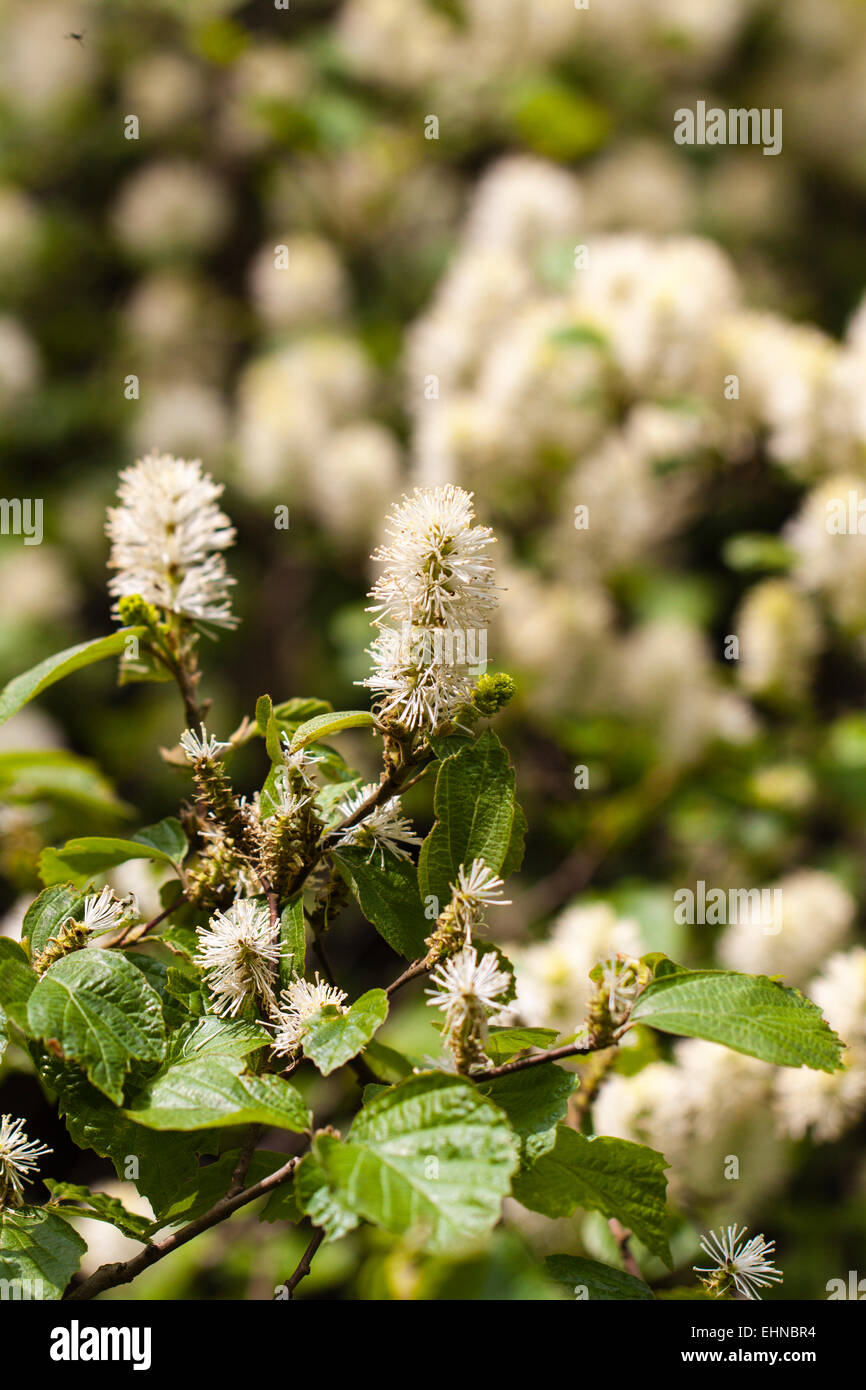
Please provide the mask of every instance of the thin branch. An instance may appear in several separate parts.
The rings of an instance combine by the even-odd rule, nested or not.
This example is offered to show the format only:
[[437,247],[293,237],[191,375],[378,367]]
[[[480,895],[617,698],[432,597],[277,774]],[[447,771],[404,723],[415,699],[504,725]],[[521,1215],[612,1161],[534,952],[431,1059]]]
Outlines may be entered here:
[[312,1261],[325,1237],[324,1229],[318,1228],[308,1244],[296,1268],[284,1286],[288,1292],[289,1300],[293,1298],[296,1287],[310,1272]]
[[242,1148],[225,1195],[230,1198],[242,1191],[249,1167],[257,1145],[264,1131],[264,1126],[254,1123],[250,1128]]
[[536,1053],[524,1058],[511,1061],[502,1065],[471,1073],[471,1079],[475,1081],[490,1080],[532,1067],[574,1056],[589,1054],[608,1044],[601,1044],[591,1039],[584,1040],[546,1051]]
[[631,1251],[628,1243],[632,1234],[630,1230],[624,1228],[616,1218],[610,1218],[608,1223],[611,1231],[617,1243],[626,1271],[633,1277],[644,1282],[640,1269],[634,1256]]
[[137,924],[130,923],[110,945],[115,948],[137,942],[168,917],[186,900],[187,894],[183,891],[171,904],[133,933],[134,928]]
[[225,1194],[204,1214],[178,1231],[160,1240],[151,1242],[139,1253],[126,1262],[105,1265],[64,1295],[66,1301],[87,1301],[108,1289],[130,1282],[145,1270],[207,1230],[227,1219],[236,1211],[283,1184],[292,1176],[300,1161],[300,1156],[295,1156],[281,1167],[252,1186],[232,1195]]
[[425,958],[415,961],[385,989],[386,995],[390,997],[411,980],[427,972],[430,968]]

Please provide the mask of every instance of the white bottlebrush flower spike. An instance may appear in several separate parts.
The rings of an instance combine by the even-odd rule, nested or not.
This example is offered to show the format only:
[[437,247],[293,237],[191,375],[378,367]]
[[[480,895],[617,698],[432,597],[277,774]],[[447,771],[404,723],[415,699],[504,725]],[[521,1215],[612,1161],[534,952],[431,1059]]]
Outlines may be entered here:
[[[423,841],[414,831],[410,820],[403,815],[399,797],[395,796],[373,810],[359,822],[340,833],[339,844],[354,845],[370,849],[370,858],[379,850],[380,863],[384,868],[384,854],[385,850],[406,861],[411,858],[405,846],[419,846]],[[369,784],[352,792],[340,802],[337,809],[342,818],[353,815],[376,788],[376,784]]]
[[361,683],[378,697],[376,712],[381,723],[394,722],[410,730],[425,728],[433,730],[454,721],[460,710],[471,702],[475,683],[459,666],[443,661],[427,663],[421,660],[404,659],[400,652],[399,633],[381,632],[368,650],[374,662],[374,673]]
[[9,1114],[0,1116],[0,1210],[6,1205],[18,1206],[22,1204],[24,1183],[33,1180],[41,1158],[52,1152],[51,1148],[34,1141],[29,1141],[25,1132],[23,1119],[15,1119]]
[[700,1242],[701,1248],[714,1263],[709,1267],[694,1267],[696,1273],[709,1276],[701,1281],[724,1292],[724,1282],[732,1281],[738,1292],[747,1299],[760,1299],[759,1289],[768,1287],[783,1280],[783,1273],[773,1266],[775,1244],[760,1234],[745,1240],[748,1227],[740,1229],[734,1224],[718,1232],[709,1232]]
[[202,722],[199,733],[189,729],[185,730],[179,738],[180,745],[191,764],[204,760],[209,761],[217,758],[231,746],[228,742],[222,742],[208,734],[205,726]]
[[510,901],[502,898],[503,881],[486,864],[483,858],[475,858],[467,872],[462,864],[458,870],[457,883],[451,885],[452,895],[451,904],[456,920],[468,934],[481,921],[486,906],[510,905]]
[[485,625],[497,602],[493,586],[493,565],[487,550],[496,541],[489,527],[473,524],[472,494],[452,485],[435,488],[417,488],[390,512],[386,529],[390,542],[377,550],[372,558],[386,567],[371,592],[378,618],[399,624],[441,628],[473,628]]
[[128,902],[117,899],[112,889],[106,885],[99,894],[85,897],[80,919],[83,925],[93,932],[107,931],[119,927],[124,918],[129,915],[130,910]]
[[430,976],[430,982],[438,988],[428,992],[428,1005],[445,1010],[447,1031],[459,1024],[468,1011],[479,1008],[489,1015],[497,1011],[500,997],[509,989],[511,977],[499,967],[497,954],[493,951],[486,952],[479,959],[475,947],[468,944],[459,952],[438,965]]
[[489,1018],[500,1009],[500,999],[508,990],[512,980],[509,974],[500,968],[496,952],[488,951],[479,958],[475,948],[467,943],[461,950],[438,965],[429,978],[434,989],[428,991],[428,1006],[441,1008],[444,1012],[443,1040],[460,1072],[467,1073],[484,1064]]
[[299,1046],[306,1022],[324,1006],[333,1006],[343,1013],[347,996],[345,992],[321,980],[317,971],[313,982],[298,977],[281,993],[279,1007],[274,1011],[275,1029],[273,1052],[278,1055],[290,1055]]
[[237,901],[225,911],[214,914],[207,928],[198,927],[199,943],[195,961],[202,966],[213,1001],[218,1016],[236,1016],[247,1002],[260,1002],[268,1012],[274,1007],[273,976],[280,957],[280,946],[270,922],[270,914],[266,904],[247,898]]
[[303,748],[295,750],[291,750],[291,740],[287,733],[283,732],[281,736],[283,761],[286,772],[289,776],[294,773],[300,775],[309,786],[315,786],[311,774],[315,769],[319,758],[308,750]]
[[121,505],[108,510],[106,532],[112,543],[109,568],[117,572],[110,581],[109,590],[116,599],[137,593],[154,606],[193,620],[229,628],[237,625],[230,608],[229,588],[234,581],[228,573],[222,551],[234,543],[235,533],[228,517],[216,505],[223,488],[202,471],[200,462],[175,458],[167,454],[152,453],[121,472],[118,493]]
[[274,785],[269,794],[270,806],[263,809],[261,793],[255,792],[251,803],[255,817],[261,822],[275,815],[294,817],[311,801],[311,795],[299,795],[291,789],[286,771],[280,768],[274,779]]
[[498,602],[493,583],[493,567],[488,551],[495,539],[489,527],[473,524],[472,494],[452,485],[417,489],[391,512],[388,522],[389,543],[376,551],[373,558],[385,568],[371,591],[373,622],[380,629],[369,651],[374,672],[361,683],[376,694],[378,719],[412,730],[436,729],[454,721],[460,709],[471,702],[474,689],[471,668],[486,665],[486,625]]

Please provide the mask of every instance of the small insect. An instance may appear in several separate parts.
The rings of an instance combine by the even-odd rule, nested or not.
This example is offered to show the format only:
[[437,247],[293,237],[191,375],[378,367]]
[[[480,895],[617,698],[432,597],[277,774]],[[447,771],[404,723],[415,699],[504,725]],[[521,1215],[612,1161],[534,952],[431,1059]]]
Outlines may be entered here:
[[81,32],[82,33],[72,32],[66,34],[65,38],[74,40],[83,45],[84,38],[86,30]]

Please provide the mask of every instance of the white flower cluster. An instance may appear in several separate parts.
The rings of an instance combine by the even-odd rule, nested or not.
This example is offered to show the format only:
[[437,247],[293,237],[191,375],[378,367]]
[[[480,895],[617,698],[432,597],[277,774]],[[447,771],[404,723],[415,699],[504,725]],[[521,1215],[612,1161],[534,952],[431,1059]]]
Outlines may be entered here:
[[[384,857],[386,851],[408,862],[411,858],[406,846],[419,846],[423,841],[414,831],[410,820],[403,815],[399,796],[395,796],[373,809],[355,824],[341,831],[339,837],[339,843],[369,849],[371,860],[378,850],[380,866],[384,866]],[[343,817],[352,816],[362,807],[369,796],[376,791],[376,784],[369,784],[356,789],[338,803],[337,811]]]
[[23,1119],[14,1119],[10,1114],[0,1116],[0,1211],[6,1206],[20,1206],[23,1202],[24,1183],[33,1180],[41,1158],[52,1152],[50,1148],[35,1141],[29,1141],[25,1132]]
[[235,532],[228,517],[216,506],[223,489],[202,471],[200,461],[189,461],[154,452],[120,473],[119,507],[109,509],[106,532],[112,543],[109,568],[115,570],[108,587],[116,598],[137,594],[156,607],[199,622],[230,628],[237,624],[230,610],[229,587],[235,582],[228,574],[222,552],[234,542]]
[[785,983],[804,988],[812,975],[829,956],[845,944],[853,925],[856,907],[852,894],[831,874],[817,869],[800,869],[778,880],[772,887],[781,906],[781,920],[773,923],[773,930],[766,931],[758,910],[744,913],[726,927],[718,946],[719,960],[724,966],[747,973],[783,976]]
[[701,1281],[709,1287],[724,1292],[731,1283],[744,1298],[753,1300],[762,1298],[759,1290],[782,1282],[784,1276],[773,1264],[775,1245],[774,1241],[766,1241],[762,1233],[745,1240],[748,1228],[740,1228],[733,1223],[719,1233],[712,1231],[700,1241],[701,1249],[714,1263],[708,1267],[695,1267],[696,1272],[707,1277]]
[[275,1031],[273,1050],[276,1055],[288,1056],[295,1052],[301,1041],[306,1023],[322,1008],[328,1006],[336,1008],[340,1013],[345,1013],[346,992],[321,980],[317,971],[313,982],[298,977],[281,993],[279,1003],[274,1009]]
[[[667,694],[655,730],[663,754],[677,761],[697,759],[714,740],[743,742],[760,732],[747,698],[804,695],[824,637],[825,614],[866,642],[866,568],[859,530],[828,531],[827,505],[860,494],[866,422],[866,309],[859,310],[841,344],[817,329],[744,308],[744,290],[725,252],[701,237],[601,230],[584,182],[535,158],[503,159],[479,180],[458,247],[427,309],[409,330],[406,360],[414,477],[423,486],[457,482],[492,516],[537,518],[539,564],[531,571],[506,559],[508,588],[516,597],[494,618],[497,650],[520,676],[529,701],[540,713],[559,709],[567,691],[571,710],[615,709],[642,718],[647,668]],[[743,654],[737,693],[703,645],[693,621],[649,618],[623,628],[610,589],[622,572],[659,561],[708,506],[716,488],[735,484],[736,470],[754,455],[765,454],[800,487],[811,486],[784,534],[794,559],[790,579],[761,582],[742,602]],[[559,460],[558,483],[552,484],[551,458]],[[684,664],[700,678],[679,679]],[[559,654],[552,682],[550,652]],[[581,605],[568,601],[579,584]]]
[[488,1021],[501,1009],[501,998],[511,986],[511,976],[500,968],[496,951],[490,950],[479,956],[475,947],[468,943],[458,952],[441,963],[431,972],[430,980],[435,989],[428,990],[428,1006],[440,1008],[444,1012],[443,1038],[460,1070],[468,1070],[483,1063],[488,1034]]
[[471,494],[448,484],[437,488],[418,488],[393,509],[388,519],[389,543],[379,548],[372,558],[385,567],[370,593],[378,632],[370,651],[375,672],[362,683],[375,692],[379,719],[411,731],[435,731],[453,721],[460,709],[471,701],[474,685],[469,670],[479,663],[482,641],[486,653],[486,625],[497,603],[489,548],[495,539],[490,528],[474,523]]
[[274,981],[280,958],[280,944],[266,904],[251,898],[240,898],[225,911],[215,913],[208,926],[196,928],[200,939],[195,961],[201,966],[218,1016],[236,1017],[249,1002],[268,1014],[276,1008]]

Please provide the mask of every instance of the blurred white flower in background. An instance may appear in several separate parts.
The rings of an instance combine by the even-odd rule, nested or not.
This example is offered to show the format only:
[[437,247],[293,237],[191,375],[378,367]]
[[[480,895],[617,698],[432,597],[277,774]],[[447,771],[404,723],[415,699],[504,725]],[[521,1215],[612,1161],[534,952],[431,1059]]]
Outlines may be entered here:
[[148,388],[137,405],[129,432],[129,439],[134,451],[140,453],[155,441],[160,449],[182,456],[216,456],[224,448],[229,425],[229,416],[222,393],[215,387],[198,380],[149,381]]
[[739,658],[736,670],[742,686],[751,694],[803,699],[807,694],[816,659],[822,644],[822,630],[813,602],[786,579],[769,579],[752,586],[746,593],[735,616],[733,628],[739,637]]
[[39,382],[41,375],[41,365],[39,351],[33,340],[21,323],[10,315],[1,315],[0,320],[0,408],[8,408],[21,398],[31,393]]
[[125,113],[134,113],[148,135],[165,135],[175,131],[186,122],[199,119],[208,97],[207,81],[203,70],[194,62],[177,52],[157,51],[143,56],[124,71],[122,97]]
[[26,5],[3,5],[3,42],[0,46],[0,96],[23,117],[39,124],[63,120],[70,107],[89,89],[96,74],[96,59],[92,48],[63,38],[67,33],[87,30],[88,7],[60,0],[29,0]]
[[289,498],[298,506],[309,500],[311,472],[320,467],[321,455],[334,431],[359,417],[371,401],[375,377],[372,365],[358,342],[350,335],[325,332],[307,335],[284,348],[251,359],[239,374],[237,435],[239,483],[251,496]]
[[120,189],[112,214],[113,231],[129,254],[149,260],[205,253],[221,241],[230,221],[231,205],[223,185],[204,165],[185,159],[175,158],[154,161],[143,166],[130,175]]
[[807,986],[807,994],[821,1009],[830,1025],[848,1045],[843,1052],[843,1070],[830,1073],[805,1068],[778,1070],[775,1087],[775,1106],[780,1128],[794,1138],[801,1138],[809,1131],[817,1142],[833,1141],[859,1120],[866,1109],[866,948],[859,946],[849,951],[832,955],[820,975]]
[[357,421],[334,430],[324,443],[317,467],[310,469],[308,480],[311,505],[323,529],[344,543],[366,548],[379,535],[382,517],[391,499],[399,489],[401,470],[401,455],[394,436],[383,426],[371,421]]
[[855,903],[851,894],[833,875],[817,869],[799,869],[783,877],[771,886],[781,894],[781,930],[775,933],[765,931],[759,912],[743,914],[743,919],[727,925],[718,945],[718,955],[721,962],[730,968],[748,973],[783,976],[785,983],[803,987],[817,966],[847,941],[854,921]]
[[686,763],[701,755],[716,740],[739,744],[748,742],[758,733],[758,723],[747,701],[724,686],[702,630],[680,619],[658,618],[634,628],[619,644],[620,682],[616,697],[621,710],[652,728],[665,754],[674,764]]
[[32,273],[44,241],[43,218],[39,208],[30,195],[11,183],[0,184],[0,286],[20,286],[21,276],[27,277]]
[[335,250],[324,238],[303,235],[275,238],[260,248],[249,269],[250,294],[256,310],[265,324],[275,329],[292,328],[340,319],[345,314],[350,298],[349,279]]
[[619,953],[639,957],[643,951],[638,923],[631,918],[619,917],[609,903],[598,903],[571,905],[556,919],[544,941],[509,947],[509,955],[515,967],[516,997],[502,1015],[511,1023],[551,1027],[571,1034],[582,1024],[594,987],[588,976],[597,963]]
[[[821,483],[805,496],[798,510],[784,528],[783,535],[794,551],[793,578],[807,591],[816,594],[825,600],[834,619],[845,629],[856,634],[866,630],[866,547],[859,532],[849,528],[849,500],[853,493],[855,505],[854,524],[859,523],[858,500],[866,498],[864,479],[852,473],[835,475]],[[827,522],[834,524],[837,511],[842,519],[845,530],[832,530]]]

